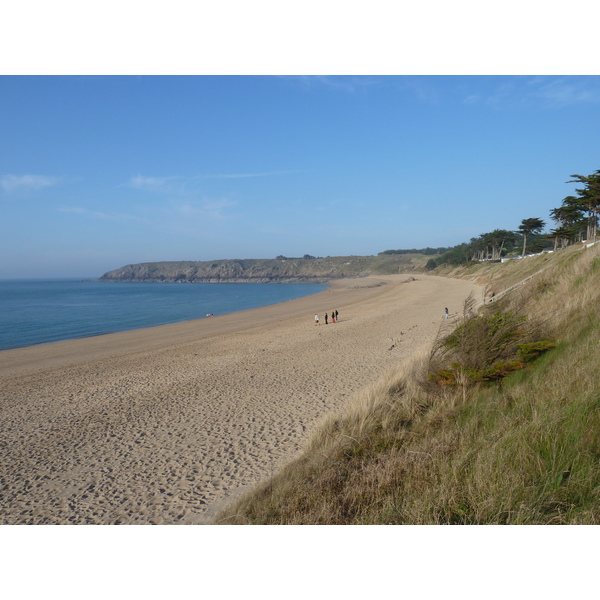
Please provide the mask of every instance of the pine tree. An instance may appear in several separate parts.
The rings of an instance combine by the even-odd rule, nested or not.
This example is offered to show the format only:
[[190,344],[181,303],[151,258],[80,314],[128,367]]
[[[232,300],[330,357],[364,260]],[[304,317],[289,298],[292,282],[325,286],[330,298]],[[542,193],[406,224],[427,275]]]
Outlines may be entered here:
[[518,229],[522,233],[523,237],[523,247],[522,256],[525,257],[527,239],[527,235],[536,234],[541,232],[541,231],[546,225],[544,221],[538,218],[531,218],[527,219],[523,219]]

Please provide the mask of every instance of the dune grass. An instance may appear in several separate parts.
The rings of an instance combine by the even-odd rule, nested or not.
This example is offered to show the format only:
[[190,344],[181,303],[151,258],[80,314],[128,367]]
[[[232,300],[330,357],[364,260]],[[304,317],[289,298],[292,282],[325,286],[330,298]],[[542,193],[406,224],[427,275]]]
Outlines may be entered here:
[[[328,418],[317,431],[303,455],[217,517],[216,522],[227,524],[597,524],[600,520],[600,310],[600,244],[591,248],[572,248],[542,259],[545,270],[505,297],[483,308],[479,320],[495,315],[513,315],[522,340],[550,340],[555,347],[493,382],[466,381],[442,386],[430,377],[445,361],[464,365],[464,355],[429,351],[413,357],[355,396],[344,413]],[[541,269],[532,262],[508,263],[484,267],[479,275],[472,268],[462,276],[492,278],[496,286],[503,286],[502,271],[506,266],[509,284]],[[489,330],[465,327],[467,334],[488,345]],[[477,340],[470,339],[474,356],[480,353]],[[441,344],[453,333],[442,331]]]

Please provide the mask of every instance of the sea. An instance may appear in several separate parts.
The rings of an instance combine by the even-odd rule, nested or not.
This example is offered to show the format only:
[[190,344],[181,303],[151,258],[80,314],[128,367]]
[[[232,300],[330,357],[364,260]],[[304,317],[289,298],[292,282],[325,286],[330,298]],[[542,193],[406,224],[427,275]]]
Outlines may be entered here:
[[161,325],[237,312],[275,304],[318,293],[328,287],[322,284],[278,283],[196,283],[102,282],[90,280],[56,279],[0,280],[0,350],[10,349]]

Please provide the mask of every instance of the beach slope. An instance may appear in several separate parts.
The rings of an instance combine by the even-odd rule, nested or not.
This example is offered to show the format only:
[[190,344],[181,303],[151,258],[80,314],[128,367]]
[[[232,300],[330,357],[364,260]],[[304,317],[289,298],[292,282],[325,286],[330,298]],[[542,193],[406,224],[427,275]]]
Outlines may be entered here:
[[[190,322],[0,352],[1,468],[0,524],[117,523],[207,524],[223,505],[274,472],[299,453],[315,425],[329,412],[341,409],[352,394],[372,382],[378,376],[434,339],[448,306],[451,315],[459,312],[470,291],[479,300],[482,292],[474,283],[418,274],[335,280],[329,289],[318,294],[269,307]],[[324,313],[339,310],[339,323],[324,325]],[[315,326],[314,313],[320,315],[320,325]]]

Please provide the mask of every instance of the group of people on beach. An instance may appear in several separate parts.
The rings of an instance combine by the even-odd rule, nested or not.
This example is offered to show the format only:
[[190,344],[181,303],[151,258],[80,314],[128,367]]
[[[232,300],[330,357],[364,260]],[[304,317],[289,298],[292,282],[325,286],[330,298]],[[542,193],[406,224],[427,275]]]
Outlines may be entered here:
[[[337,310],[332,310],[330,316],[325,312],[324,319],[326,326],[329,322],[329,318],[331,318],[331,323],[335,323],[338,319],[338,314],[339,314]],[[445,319],[449,319],[449,309],[445,306],[444,313]],[[315,313],[315,325],[319,325],[320,323],[319,315]]]
[[[333,310],[330,315],[331,319],[331,323],[335,323],[338,319],[338,314],[339,314],[337,310]],[[319,325],[320,324],[319,315],[315,313],[315,325]],[[329,320],[329,316],[326,312],[324,316],[325,324],[328,324]]]

